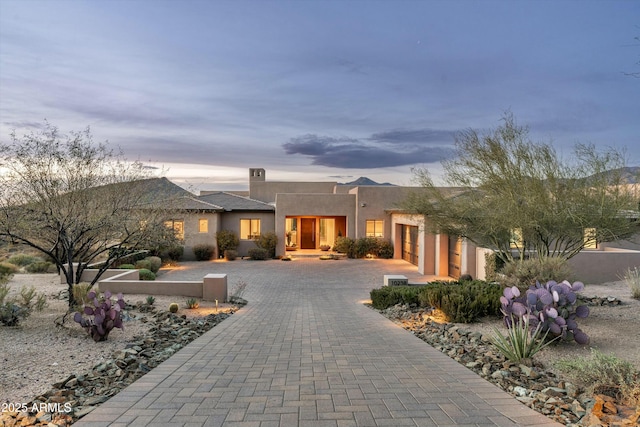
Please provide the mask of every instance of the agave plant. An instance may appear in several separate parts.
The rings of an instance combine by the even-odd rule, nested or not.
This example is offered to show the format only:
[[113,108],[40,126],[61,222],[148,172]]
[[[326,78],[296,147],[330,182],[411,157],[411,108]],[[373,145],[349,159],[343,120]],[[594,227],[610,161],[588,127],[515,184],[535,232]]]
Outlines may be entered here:
[[578,343],[584,345],[589,344],[589,337],[579,328],[576,319],[585,318],[590,314],[588,306],[578,304],[577,293],[584,289],[584,283],[576,281],[572,284],[566,281],[560,282],[550,281],[543,285],[538,282],[523,294],[517,287],[505,288],[501,299],[501,310],[504,314],[505,326],[512,327],[514,316],[519,319],[526,317],[529,324],[535,329],[539,324],[542,332],[549,331],[554,336],[569,340],[573,339]]
[[[88,302],[85,306],[82,313],[76,312],[73,319],[82,326],[96,342],[107,340],[110,331],[114,328],[118,328],[123,329],[123,324],[121,314],[125,304],[122,293],[117,294],[117,298],[114,303],[111,299],[112,295],[110,291],[106,291],[101,298],[95,291],[91,291],[87,295]],[[83,315],[91,316],[88,318]]]

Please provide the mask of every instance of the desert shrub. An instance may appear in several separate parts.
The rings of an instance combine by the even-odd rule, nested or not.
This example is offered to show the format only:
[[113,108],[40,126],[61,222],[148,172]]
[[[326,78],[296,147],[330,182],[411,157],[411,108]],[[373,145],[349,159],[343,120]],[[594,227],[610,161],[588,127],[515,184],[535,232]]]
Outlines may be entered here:
[[154,256],[150,256],[144,259],[149,262],[149,265],[148,269],[152,271],[154,273],[158,273],[162,265],[162,261],[160,257]]
[[264,260],[268,259],[269,255],[269,253],[266,249],[260,248],[252,248],[248,250],[248,254],[251,259],[256,260]]
[[22,253],[11,256],[6,262],[22,267],[26,266],[35,262],[42,261],[42,259],[36,256],[35,256]]
[[140,280],[151,281],[155,280],[157,275],[148,269],[146,269],[142,268],[144,269],[139,269],[139,276]]
[[267,232],[260,235],[255,239],[256,246],[267,251],[268,257],[275,258],[275,255],[278,239],[277,235],[273,232]]
[[236,259],[238,255],[237,251],[235,250],[229,249],[224,251],[224,258],[228,261],[232,261]]
[[543,283],[557,278],[561,280],[571,280],[573,274],[569,265],[566,260],[558,257],[544,257],[540,258],[531,258],[524,260],[516,260],[504,265],[502,272],[504,279],[500,281],[506,286],[517,286],[525,289],[530,286],[534,285],[537,281]]
[[354,240],[348,237],[338,236],[335,241],[334,250],[337,252],[345,254],[351,258],[355,256],[353,251],[354,245]]
[[195,298],[188,298],[186,302],[186,307],[189,309],[196,309],[199,307],[199,303],[197,299]]
[[223,253],[227,250],[236,250],[239,245],[239,239],[237,235],[234,231],[226,230],[222,230],[216,233],[216,240],[219,252],[219,253]]
[[389,259],[393,258],[394,254],[394,247],[392,243],[388,241],[384,240],[378,240],[377,245],[376,252],[376,256],[383,259]]
[[107,340],[109,333],[115,328],[123,329],[123,324],[121,316],[122,310],[126,306],[122,294],[117,295],[116,301],[111,300],[112,293],[108,290],[101,296],[94,291],[90,291],[87,296],[90,303],[86,304],[82,312],[76,312],[74,316],[74,320],[81,325],[96,342]]
[[146,304],[150,306],[152,306],[155,302],[155,297],[151,295],[148,295],[146,298]]
[[33,310],[42,311],[46,305],[46,295],[37,293],[34,287],[23,287],[20,291],[18,296],[12,298],[8,298],[9,290],[7,283],[0,284],[0,324],[7,326],[17,326],[21,320],[26,318],[31,314]]
[[418,296],[421,306],[430,306],[442,311],[450,322],[459,323],[471,323],[484,316],[497,316],[500,312],[500,296],[503,290],[500,285],[477,280],[475,281],[453,282],[434,282],[422,288]]
[[52,263],[45,261],[37,261],[32,263],[25,266],[25,270],[29,273],[50,273],[54,265]]
[[0,262],[0,278],[7,278],[12,275],[18,272],[20,270],[19,269],[17,265],[6,262]]
[[586,386],[592,394],[604,394],[621,400],[628,405],[637,406],[640,402],[640,374],[630,362],[622,360],[613,355],[606,355],[592,348],[590,357],[580,357],[572,359],[562,359],[556,362],[555,366],[578,382]]
[[548,331],[542,332],[540,323],[536,328],[530,328],[529,317],[523,317],[521,321],[517,321],[512,317],[506,338],[495,327],[493,331],[492,342],[505,357],[512,362],[519,363],[526,360],[530,360],[541,350],[545,347],[551,344],[554,340],[547,340]]
[[72,288],[72,292],[74,300],[78,306],[85,305],[89,303],[88,295],[91,290],[93,286],[89,283],[81,283],[77,284],[74,284]]
[[636,299],[640,299],[640,267],[635,267],[633,268],[628,268],[624,275],[623,274],[622,280],[626,283],[630,290],[632,298]]
[[160,257],[163,262],[172,262],[179,261],[182,257],[184,253],[184,247],[180,245],[176,244],[171,244],[156,249],[152,251],[152,255]]
[[243,295],[246,289],[247,283],[243,281],[237,281],[235,285],[231,292],[231,296],[237,298],[242,298]]
[[579,344],[585,345],[589,343],[589,337],[578,327],[577,318],[587,318],[589,311],[588,306],[578,303],[577,293],[584,289],[584,284],[580,282],[571,283],[564,281],[560,283],[550,281],[544,284],[537,282],[525,292],[521,292],[517,286],[503,288],[503,294],[500,298],[501,310],[504,315],[505,324],[509,327],[513,317],[519,320],[528,316],[531,326],[535,328],[539,323],[543,332],[550,331],[551,336],[569,340],[573,339]]
[[136,266],[132,264],[122,264],[117,268],[122,269],[136,269]]
[[198,244],[193,247],[193,251],[197,261],[207,261],[212,258],[215,251],[215,246],[208,244]]
[[363,237],[355,240],[353,247],[354,258],[362,258],[368,255],[376,255],[378,244],[378,240],[373,237]]
[[144,259],[137,261],[135,264],[135,268],[138,269],[144,269],[151,270],[151,263],[150,261],[146,259]]
[[372,303],[372,307],[381,310],[399,304],[419,304],[418,296],[420,289],[419,287],[403,286],[385,286],[378,289],[374,289],[370,291],[370,296]]

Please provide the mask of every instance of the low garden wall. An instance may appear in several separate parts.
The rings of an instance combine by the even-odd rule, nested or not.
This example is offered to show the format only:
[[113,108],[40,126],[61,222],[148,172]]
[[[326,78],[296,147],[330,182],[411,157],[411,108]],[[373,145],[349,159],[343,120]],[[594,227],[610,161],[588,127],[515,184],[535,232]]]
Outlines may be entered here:
[[[103,292],[107,290],[113,293],[159,295],[192,297],[207,301],[227,302],[228,298],[227,279],[227,274],[207,274],[201,281],[139,281],[139,270],[108,269],[98,282],[99,290]],[[88,269],[83,272],[81,282],[91,282],[95,277],[98,270]],[[62,283],[67,283],[62,275]]]
[[609,248],[604,249],[606,250],[583,251],[573,257],[569,260],[569,264],[575,273],[577,280],[583,281],[586,284],[591,283],[596,284],[621,280],[621,278],[629,268],[640,267],[640,251],[632,250]]

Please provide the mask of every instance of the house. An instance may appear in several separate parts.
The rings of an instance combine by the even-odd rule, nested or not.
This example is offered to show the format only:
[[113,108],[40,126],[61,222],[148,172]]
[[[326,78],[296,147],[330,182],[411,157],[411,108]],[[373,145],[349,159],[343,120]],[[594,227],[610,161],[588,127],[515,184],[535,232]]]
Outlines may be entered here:
[[[266,232],[274,232],[278,237],[276,255],[283,256],[292,251],[314,251],[325,245],[333,246],[340,235],[356,239],[362,237],[374,237],[390,241],[394,247],[394,258],[404,260],[415,265],[418,272],[424,275],[459,277],[464,273],[476,278],[485,278],[485,254],[492,251],[485,248],[479,248],[467,240],[444,234],[431,234],[425,226],[428,218],[406,212],[401,209],[401,203],[411,191],[421,191],[416,187],[405,187],[390,185],[347,185],[334,182],[267,181],[265,168],[250,168],[248,196],[229,192],[207,191],[198,196],[190,195],[186,196],[179,214],[170,224],[185,241],[185,259],[193,259],[193,245],[203,243],[215,245],[215,233],[221,230],[233,230],[240,238],[239,255],[246,256],[249,249],[255,246],[253,237]],[[640,245],[636,242],[611,242],[586,249],[569,261],[584,282],[600,282],[616,280],[627,268],[640,265]]]

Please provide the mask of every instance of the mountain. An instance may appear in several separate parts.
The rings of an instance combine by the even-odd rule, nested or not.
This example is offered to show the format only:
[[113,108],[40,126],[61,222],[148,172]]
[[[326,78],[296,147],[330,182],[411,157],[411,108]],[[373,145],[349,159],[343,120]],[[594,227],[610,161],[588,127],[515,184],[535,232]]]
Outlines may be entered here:
[[361,186],[395,186],[394,184],[388,183],[378,183],[366,177],[362,177],[350,182],[338,184],[340,185]]

